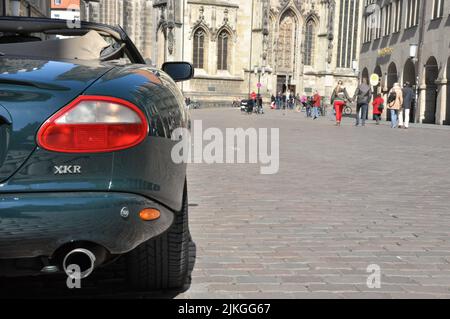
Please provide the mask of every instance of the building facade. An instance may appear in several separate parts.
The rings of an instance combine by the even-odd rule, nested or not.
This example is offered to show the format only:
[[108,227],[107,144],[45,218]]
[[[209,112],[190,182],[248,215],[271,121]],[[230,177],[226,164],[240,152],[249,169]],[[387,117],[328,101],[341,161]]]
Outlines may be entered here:
[[192,62],[196,70],[194,79],[182,86],[185,94],[202,101],[213,104],[229,104],[232,99],[245,97],[250,92],[259,92],[267,97],[278,92],[311,95],[316,88],[322,95],[329,96],[338,79],[342,79],[352,93],[358,80],[354,70],[354,61],[358,60],[360,43],[359,38],[362,5],[361,1],[353,0],[330,1],[272,0],[179,0],[154,0],[154,8],[156,40],[152,54],[157,65],[161,65],[164,61],[183,60]]
[[[375,72],[381,79],[380,83],[375,90],[385,95],[395,82],[403,83],[407,81],[413,85],[416,91],[417,102],[411,115],[411,120],[422,123],[445,125],[450,125],[450,87],[448,81],[450,77],[450,58],[449,41],[446,37],[450,32],[450,1],[438,0],[404,0],[382,1],[364,0],[363,16],[362,45],[360,56],[360,67],[362,76],[367,77]],[[409,51],[417,46],[416,54]]]
[[154,29],[153,0],[81,0],[81,20],[90,21],[112,25],[121,25],[136,45],[145,58],[152,59],[151,52],[153,44],[154,34]]
[[50,17],[50,0],[0,0],[0,15],[5,16],[17,16],[40,17]]
[[99,0],[82,0],[82,19],[104,23],[122,25],[146,58],[150,58],[154,64],[161,66],[164,62],[180,60],[192,62],[195,67],[195,79],[180,85],[186,95],[207,104],[229,105],[233,99],[247,97],[250,92],[259,92],[267,97],[278,92],[311,95],[315,89],[325,96],[329,96],[338,79],[343,80],[351,93],[356,86],[357,76],[355,65],[359,57],[362,1],[356,0]]
[[61,19],[75,21],[80,21],[80,0],[51,0],[51,18],[56,19]]

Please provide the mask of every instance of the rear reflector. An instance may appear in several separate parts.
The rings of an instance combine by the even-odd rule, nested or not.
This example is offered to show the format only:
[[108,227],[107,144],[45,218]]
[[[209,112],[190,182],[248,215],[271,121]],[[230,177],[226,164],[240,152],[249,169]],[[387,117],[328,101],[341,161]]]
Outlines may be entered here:
[[151,208],[148,208],[143,210],[139,213],[140,217],[143,221],[150,221],[158,219],[160,216],[160,211],[156,209]]
[[93,153],[117,151],[133,147],[142,142],[148,134],[148,123],[142,111],[135,105],[127,101],[117,98],[101,96],[81,96],[47,120],[40,129],[37,136],[38,145],[43,148],[51,151],[67,153]]

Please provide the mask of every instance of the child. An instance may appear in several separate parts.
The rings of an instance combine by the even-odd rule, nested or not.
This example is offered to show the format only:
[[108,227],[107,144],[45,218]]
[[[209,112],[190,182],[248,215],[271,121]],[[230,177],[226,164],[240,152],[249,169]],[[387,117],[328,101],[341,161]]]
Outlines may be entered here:
[[372,104],[373,104],[373,114],[376,121],[376,125],[380,125],[381,117],[382,114],[384,109],[384,100],[381,96],[381,94],[378,94],[376,98],[374,100]]

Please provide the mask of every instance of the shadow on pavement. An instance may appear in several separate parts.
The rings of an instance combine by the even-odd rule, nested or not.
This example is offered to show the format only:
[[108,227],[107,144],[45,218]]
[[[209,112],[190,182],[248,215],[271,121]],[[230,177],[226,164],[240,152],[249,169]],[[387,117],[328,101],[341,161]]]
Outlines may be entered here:
[[63,274],[53,275],[47,275],[31,277],[5,278],[0,278],[0,299],[78,299],[143,299],[151,298],[158,299],[171,299],[188,290],[191,284],[191,274],[194,267],[196,256],[196,247],[192,241],[189,251],[189,259],[188,280],[182,289],[162,291],[144,291],[134,290],[126,285],[125,278],[124,263],[120,260],[109,266],[99,269],[89,277],[82,280],[81,289],[71,289],[67,288],[66,281],[67,277]]
[[76,298],[85,299],[102,298],[106,299],[110,298],[129,299],[156,298],[166,299],[175,297],[190,288],[187,287],[181,291],[137,291],[128,287],[123,279],[105,278],[99,274],[83,280],[81,289],[68,289],[66,285],[66,277],[63,275],[51,275],[36,277],[29,277],[0,279],[0,298],[7,299],[25,298],[26,299],[59,299]]

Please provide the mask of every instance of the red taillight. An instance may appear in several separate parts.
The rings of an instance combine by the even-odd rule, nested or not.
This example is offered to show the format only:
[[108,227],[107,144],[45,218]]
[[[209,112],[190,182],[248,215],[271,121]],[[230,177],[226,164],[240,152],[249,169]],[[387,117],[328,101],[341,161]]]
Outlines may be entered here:
[[130,102],[118,98],[99,96],[80,96],[67,106],[48,119],[40,129],[37,136],[39,146],[45,149],[52,151],[68,153],[89,153],[108,152],[120,150],[135,146],[143,141],[148,133],[148,124],[144,115],[140,109]]

